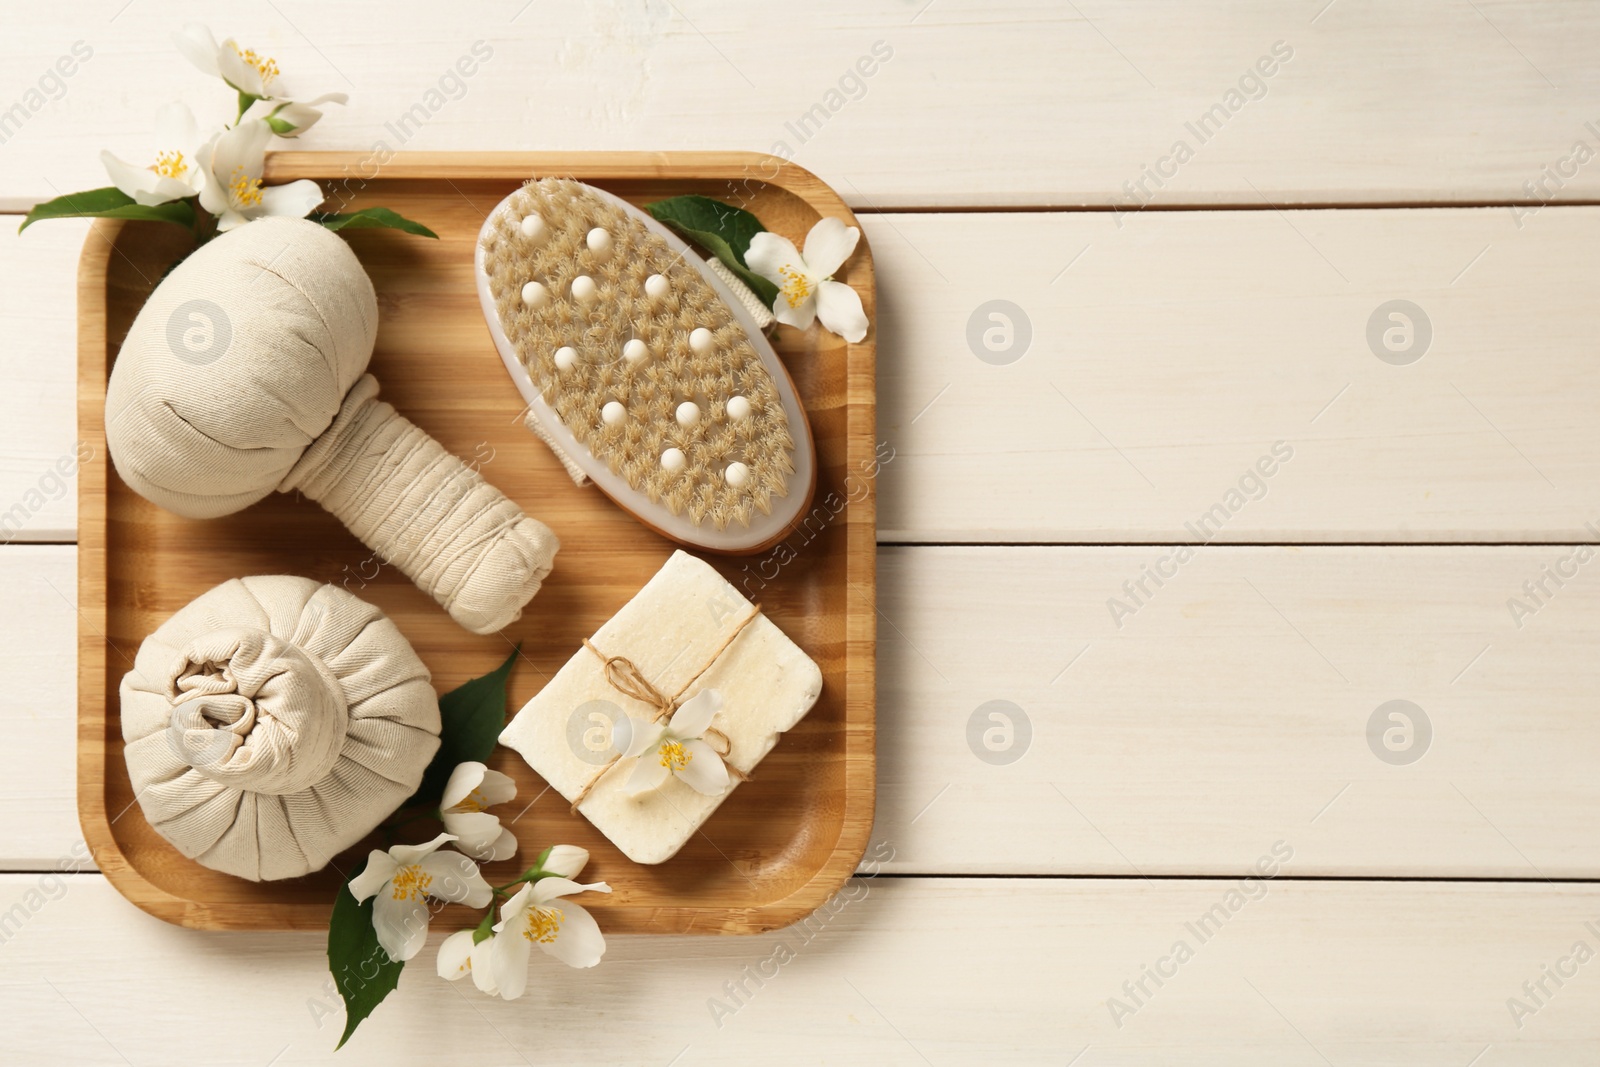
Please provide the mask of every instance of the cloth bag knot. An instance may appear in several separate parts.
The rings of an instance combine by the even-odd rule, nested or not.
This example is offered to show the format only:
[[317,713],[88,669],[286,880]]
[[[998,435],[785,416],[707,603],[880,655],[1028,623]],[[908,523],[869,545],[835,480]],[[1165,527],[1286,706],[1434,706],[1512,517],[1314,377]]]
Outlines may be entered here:
[[131,784],[148,823],[184,855],[214,869],[255,881],[297,877],[323,868],[335,855],[359,842],[414,792],[439,746],[440,714],[429,672],[399,630],[380,610],[338,587],[294,576],[263,576],[229,580],[190,602],[146,638],[120,687],[124,752]]
[[190,641],[174,664],[167,695],[173,705],[168,738],[180,759],[215,782],[266,794],[290,794],[309,788],[333,771],[346,738],[350,713],[339,683],[321,662],[267,631],[234,626],[204,633]]

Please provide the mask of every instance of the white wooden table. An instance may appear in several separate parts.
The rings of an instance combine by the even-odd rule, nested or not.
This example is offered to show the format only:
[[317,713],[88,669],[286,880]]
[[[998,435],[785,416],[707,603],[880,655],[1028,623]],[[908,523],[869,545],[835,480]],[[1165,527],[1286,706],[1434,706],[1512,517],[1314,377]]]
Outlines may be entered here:
[[[218,98],[169,46],[168,33],[194,17],[273,55],[301,87],[352,93],[305,141],[329,149],[785,149],[840,190],[862,218],[880,277],[879,434],[896,452],[880,483],[879,805],[873,853],[891,859],[809,927],[747,938],[618,938],[594,972],[540,971],[524,1001],[494,1002],[415,968],[336,1062],[1066,1064],[1581,1064],[1600,1057],[1600,777],[1600,564],[1578,550],[1600,524],[1600,300],[1600,8],[1581,2],[949,0],[735,7],[692,0],[346,5],[280,0],[218,12],[148,0],[8,7],[0,37],[0,108],[24,102],[0,144],[0,211],[103,182],[97,152],[142,153],[160,102]],[[7,1064],[291,1064],[330,1061],[340,1018],[318,935],[192,933],[144,916],[82,863],[74,800],[75,488],[49,473],[74,447],[74,273],[84,225],[44,224],[18,237],[13,216],[0,229],[6,296],[0,307],[0,513],[26,512],[0,556],[0,1060]],[[480,40],[491,58],[399,142],[390,129]],[[80,40],[93,53],[32,108],[26,94]],[[876,43],[892,54],[859,82],[847,76]],[[1208,544],[1174,557],[1205,515]],[[760,979],[780,943],[794,959]]]

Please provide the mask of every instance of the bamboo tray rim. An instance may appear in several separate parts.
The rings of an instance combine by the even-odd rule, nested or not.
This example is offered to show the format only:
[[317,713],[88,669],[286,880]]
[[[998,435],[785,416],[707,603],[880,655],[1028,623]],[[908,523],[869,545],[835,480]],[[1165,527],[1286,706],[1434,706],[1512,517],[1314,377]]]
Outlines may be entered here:
[[[80,436],[98,460],[84,463],[79,481],[77,786],[79,822],[100,873],[137,907],[169,923],[196,929],[324,929],[326,921],[246,922],[236,915],[245,905],[207,902],[179,896],[154,883],[123,854],[112,826],[128,809],[112,814],[106,803],[107,732],[115,696],[107,687],[109,549],[107,496],[109,462],[103,422],[108,365],[107,276],[125,220],[95,219],[85,240],[77,275],[78,420]],[[688,923],[653,931],[752,934],[792,924],[817,910],[853,876],[871,838],[875,795],[876,481],[846,526],[844,613],[844,720],[841,725],[845,785],[839,836],[809,880],[786,897],[747,907],[680,905],[674,910],[694,913]],[[751,182],[788,191],[821,213],[860,226],[842,197],[810,171],[765,153],[692,151],[608,152],[399,152],[386,155],[377,173],[357,177],[362,181],[447,178],[522,180],[542,176],[575,176],[593,182],[644,180]],[[846,344],[846,453],[848,462],[860,462],[875,451],[875,320],[865,340]],[[276,182],[310,177],[327,183],[373,161],[372,152],[283,151],[268,154],[265,175]],[[876,293],[871,250],[863,239],[851,267],[851,282],[862,294]]]

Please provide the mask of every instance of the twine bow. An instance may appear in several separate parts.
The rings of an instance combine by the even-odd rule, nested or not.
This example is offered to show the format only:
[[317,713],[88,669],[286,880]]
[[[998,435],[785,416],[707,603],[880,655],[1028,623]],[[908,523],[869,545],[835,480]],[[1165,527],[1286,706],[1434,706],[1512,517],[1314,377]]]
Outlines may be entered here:
[[[685,692],[707,671],[715,664],[722,654],[755,618],[761,614],[759,605],[752,605],[750,610],[712,652],[704,664],[672,695],[665,694],[645,677],[635,663],[623,656],[607,656],[585,637],[582,644],[601,661],[603,673],[608,683],[619,692],[651,707],[650,722],[656,723],[669,718],[676,711]],[[731,777],[740,782],[749,781],[749,775],[727,762],[731,749],[731,739],[718,728],[708,727],[703,735],[723,762]],[[614,753],[590,779],[571,802],[569,812],[576,813],[579,807],[599,782],[622,758],[620,753]]]

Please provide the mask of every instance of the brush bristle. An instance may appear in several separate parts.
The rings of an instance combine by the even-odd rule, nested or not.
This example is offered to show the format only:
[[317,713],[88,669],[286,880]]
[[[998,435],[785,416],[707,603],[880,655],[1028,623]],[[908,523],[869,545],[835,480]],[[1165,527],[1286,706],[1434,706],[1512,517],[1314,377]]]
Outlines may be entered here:
[[[484,263],[502,328],[541,394],[580,444],[651,501],[701,524],[748,526],[755,509],[770,514],[772,497],[786,495],[794,444],[776,386],[740,322],[701,275],[697,263],[688,262],[635,217],[572,179],[541,179],[515,192],[483,236]],[[526,307],[521,293],[530,280],[543,284],[549,297],[541,307]],[[648,345],[649,357],[637,365],[623,358],[624,345],[636,338]],[[573,282],[585,275],[598,287],[588,305],[573,297]],[[680,427],[676,409],[687,400],[699,405],[699,423]],[[749,477],[741,487],[730,486],[724,473],[735,460],[746,465]],[[726,406],[735,395],[748,399],[751,413],[741,421],[730,418]],[[544,220],[543,239],[524,237],[520,223],[530,215]],[[615,399],[627,410],[618,426],[604,423],[602,408]],[[703,354],[692,349],[689,335],[699,327],[711,331],[712,343]],[[660,457],[668,448],[680,449],[686,461],[678,471],[666,469]],[[659,299],[646,294],[646,280],[658,274],[666,279],[669,291]],[[591,251],[586,237],[598,227],[610,238],[609,251]],[[556,352],[565,346],[576,350],[577,360],[566,370],[557,367]]]

